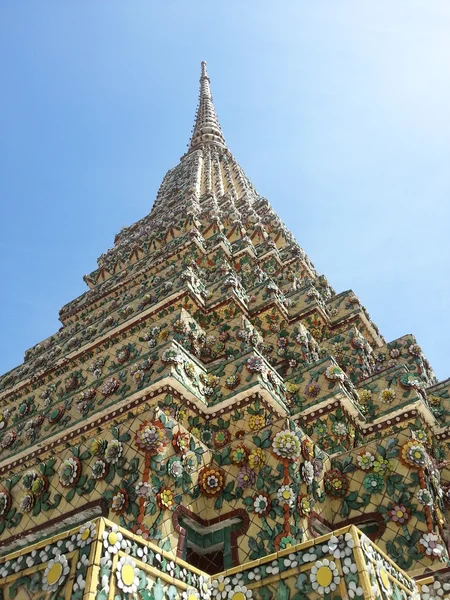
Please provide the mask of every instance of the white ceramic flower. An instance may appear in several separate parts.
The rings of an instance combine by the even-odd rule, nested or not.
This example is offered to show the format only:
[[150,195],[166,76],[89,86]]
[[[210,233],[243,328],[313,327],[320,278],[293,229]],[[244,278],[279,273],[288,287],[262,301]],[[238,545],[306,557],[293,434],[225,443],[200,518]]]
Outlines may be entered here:
[[313,589],[321,595],[330,593],[330,591],[334,591],[340,582],[340,577],[334,561],[329,561],[327,558],[322,560],[316,561],[315,565],[311,568],[310,575],[310,579]]
[[[145,563],[149,562],[148,561],[148,550],[147,546],[142,546],[144,547],[138,547],[136,552],[138,559]],[[172,577],[175,575],[171,575]]]
[[301,446],[300,441],[295,433],[289,430],[285,430],[277,433],[274,438],[272,444],[273,451],[282,458],[293,460],[299,457],[301,452]]
[[356,459],[358,464],[358,467],[362,470],[369,470],[372,468],[375,461],[375,456],[371,453],[367,451],[357,455]]
[[284,558],[283,563],[284,561],[284,566],[288,569],[297,567],[299,563],[298,558],[298,556],[294,553],[290,553],[289,555]]
[[374,555],[374,549],[372,544],[369,538],[364,534],[362,534],[360,540],[361,547],[366,556],[370,559],[373,559]]
[[117,585],[124,593],[135,594],[139,583],[139,570],[131,557],[127,555],[128,556],[122,556],[117,564],[116,573]]
[[79,574],[75,581],[73,585],[73,591],[77,591],[80,590],[80,591],[84,590],[86,583],[83,575],[81,574]]
[[122,542],[124,542],[122,533],[118,531],[118,527],[114,524],[110,530],[106,530],[103,534],[103,544],[105,549],[111,554],[116,554],[123,546]]
[[376,571],[379,583],[382,589],[387,596],[390,596],[392,592],[392,586],[389,577],[388,571],[386,567],[387,563],[382,560],[378,560],[376,564]]
[[169,561],[167,564],[166,569],[169,574],[171,577],[175,577],[176,567],[175,563],[173,561]]
[[253,505],[254,509],[257,514],[261,514],[266,513],[269,503],[269,498],[264,495],[259,494],[254,500]]
[[48,561],[50,556],[51,547],[50,545],[46,545],[39,553],[39,558],[41,563],[47,562]]
[[79,532],[76,537],[76,541],[78,548],[82,548],[91,543],[95,535],[96,529],[95,531],[95,526],[92,522],[87,522],[81,526]]
[[252,597],[252,591],[248,589],[245,585],[237,585],[229,592],[228,596],[228,600],[250,600]]
[[432,506],[433,504],[433,500],[432,496],[427,488],[423,488],[425,489],[420,489],[417,493],[417,498],[420,504],[424,505],[425,506]]
[[353,574],[357,573],[357,565],[354,563],[350,557],[346,557],[343,562],[342,566],[342,570],[344,574],[348,575],[349,574]]
[[325,373],[325,377],[329,379],[330,380],[335,380],[344,381],[345,379],[345,374],[343,370],[339,367],[336,365],[331,365],[326,369]]
[[211,598],[211,592],[212,592],[210,579],[207,578],[203,576],[199,576],[197,584],[198,592],[199,590],[201,600],[210,600]]
[[189,587],[184,591],[182,592],[181,596],[182,600],[200,600],[198,591],[194,588],[193,587]]
[[450,583],[442,583],[436,580],[432,585],[423,585],[421,589],[421,596],[422,600],[446,600],[450,598]]
[[232,588],[231,585],[231,581],[229,577],[225,577],[221,574],[218,578],[213,580],[212,585],[212,597],[218,600],[223,600],[227,597],[229,592]]
[[351,581],[347,586],[347,592],[350,599],[356,598],[363,597],[363,590],[360,586],[359,588],[354,581]]
[[305,564],[317,560],[317,554],[316,554],[311,550],[308,552],[307,552],[302,555],[302,559]]
[[278,489],[277,494],[278,499],[281,504],[287,504],[291,507],[295,505],[295,500],[296,500],[294,491],[291,486],[287,485],[283,485]]
[[423,535],[419,542],[423,546],[426,556],[440,557],[442,555],[444,548],[439,542],[441,541],[440,537],[436,534],[432,533],[428,533]]
[[77,569],[84,568],[88,567],[90,563],[88,555],[81,555],[79,560],[77,563]]
[[251,581],[257,581],[261,580],[261,572],[259,567],[256,567],[256,568],[249,572],[248,575],[248,579]]
[[34,550],[29,554],[27,555],[26,560],[26,564],[28,568],[32,567],[36,563],[38,558],[37,552],[38,551]]
[[385,388],[387,389],[382,390],[379,396],[380,401],[384,403],[389,404],[393,402],[396,396],[396,391],[390,388]]
[[42,581],[42,590],[50,592],[56,591],[63,582],[70,570],[66,556],[61,554],[49,561],[44,571]]
[[367,562],[366,565],[366,569],[369,576],[370,581],[371,585],[371,590],[372,594],[375,598],[379,596],[379,590],[378,586],[376,582],[376,575],[374,567],[372,562]]
[[323,546],[323,552],[332,554],[334,558],[338,559],[342,559],[346,557],[351,555],[354,545],[354,541],[350,533],[346,533],[345,535],[341,535],[337,537],[332,535],[328,541],[328,543]]
[[24,568],[23,561],[24,563],[24,556],[22,555],[18,557],[17,558],[16,560],[12,562],[12,568],[16,573],[20,571]]
[[0,566],[0,578],[2,578],[2,579],[6,577],[10,574],[10,567],[11,561],[8,560]]
[[266,566],[266,573],[267,573],[271,575],[275,575],[279,573],[280,571],[279,565],[277,560],[275,560],[270,563],[270,564]]

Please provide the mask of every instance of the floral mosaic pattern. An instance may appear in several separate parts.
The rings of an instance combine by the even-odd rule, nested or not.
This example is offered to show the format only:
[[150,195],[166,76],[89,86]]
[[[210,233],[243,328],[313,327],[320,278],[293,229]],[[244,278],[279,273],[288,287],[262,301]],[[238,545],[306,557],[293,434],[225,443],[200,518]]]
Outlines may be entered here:
[[[302,598],[320,596],[358,598],[368,585],[355,558],[358,540],[347,556],[345,537],[313,552],[288,550],[344,524],[355,523],[405,570],[444,569],[448,561],[448,510],[450,506],[449,434],[450,382],[438,383],[419,345],[410,334],[387,344],[352,290],[336,294],[324,276],[320,275],[265,198],[261,198],[227,149],[195,143],[177,166],[166,175],[151,213],[116,236],[114,247],[99,258],[97,269],[84,278],[90,290],[61,309],[62,329],[26,352],[24,363],[0,378],[0,539],[1,543],[93,506],[121,527],[158,545],[159,553],[144,544],[128,543],[120,529],[107,532],[102,575],[109,583],[96,591],[99,600],[110,593],[162,599],[207,600],[212,596],[226,600]],[[71,580],[74,594],[82,594],[91,527],[78,531],[76,541],[61,542],[58,553],[44,554],[37,573],[26,580],[27,591],[57,594]],[[285,555],[246,573],[245,569],[217,579],[206,589],[200,575],[163,556],[162,548],[188,558],[201,527],[216,534],[214,545],[224,552],[224,569],[281,552]],[[396,597],[396,577],[381,553],[367,563],[373,595]],[[257,583],[296,568],[278,587]],[[152,568],[178,580],[180,585],[156,579]],[[233,525],[226,537],[215,520]],[[14,558],[14,573],[21,572],[22,561]],[[443,595],[431,586],[424,594]]]

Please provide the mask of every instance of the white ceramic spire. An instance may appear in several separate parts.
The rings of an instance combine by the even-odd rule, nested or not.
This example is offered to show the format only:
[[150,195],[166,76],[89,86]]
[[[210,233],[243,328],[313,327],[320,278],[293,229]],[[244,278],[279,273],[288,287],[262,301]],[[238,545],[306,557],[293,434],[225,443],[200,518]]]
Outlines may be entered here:
[[189,150],[197,149],[205,144],[215,144],[225,148],[226,145],[213,103],[210,87],[210,80],[207,73],[206,64],[204,60],[201,64],[201,71],[199,101],[193,133],[190,143]]

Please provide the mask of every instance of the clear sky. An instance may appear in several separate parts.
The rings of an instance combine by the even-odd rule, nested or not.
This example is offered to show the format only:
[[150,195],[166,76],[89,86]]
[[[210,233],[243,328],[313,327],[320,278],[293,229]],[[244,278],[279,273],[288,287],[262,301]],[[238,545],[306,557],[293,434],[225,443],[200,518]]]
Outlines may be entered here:
[[260,193],[267,197],[314,262],[338,292],[352,287],[388,340],[413,332],[441,380],[449,376],[450,315],[450,4],[448,0],[228,0],[219,3],[210,0],[4,1],[0,4],[0,211],[0,374],[21,363],[25,350],[59,329],[58,308],[86,290],[81,276],[95,269],[97,256],[112,246],[115,233],[148,213],[165,172],[177,163],[189,140],[197,99],[201,59],[207,61],[214,101],[228,145]]

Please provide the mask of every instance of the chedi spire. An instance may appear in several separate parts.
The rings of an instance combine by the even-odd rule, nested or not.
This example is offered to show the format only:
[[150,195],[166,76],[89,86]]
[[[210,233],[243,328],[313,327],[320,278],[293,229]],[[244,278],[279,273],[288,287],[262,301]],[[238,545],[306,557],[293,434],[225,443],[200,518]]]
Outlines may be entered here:
[[193,133],[190,143],[189,151],[197,148],[205,144],[217,144],[225,148],[226,145],[213,103],[210,87],[210,81],[206,67],[206,62],[202,60],[201,67],[200,87],[199,96],[199,101]]

